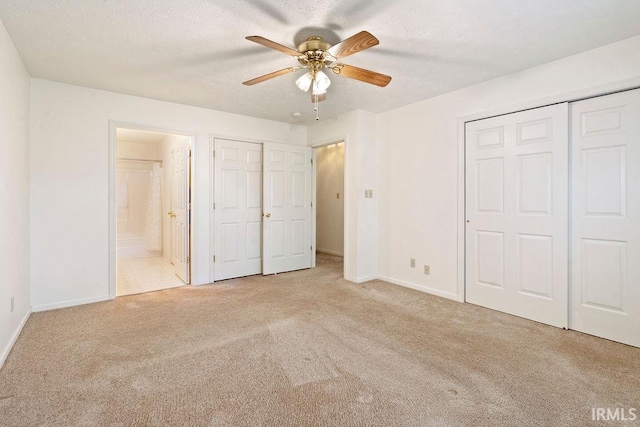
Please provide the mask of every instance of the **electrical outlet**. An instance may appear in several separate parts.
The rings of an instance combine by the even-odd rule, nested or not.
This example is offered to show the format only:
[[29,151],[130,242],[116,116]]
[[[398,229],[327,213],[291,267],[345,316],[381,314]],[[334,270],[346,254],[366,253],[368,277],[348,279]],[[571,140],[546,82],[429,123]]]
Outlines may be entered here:
[[11,300],[11,308],[10,306],[11,310],[9,311],[13,312],[14,310],[14,298],[12,295]]
[[430,266],[426,265],[424,265],[424,273],[425,275],[429,275],[430,273]]
[[411,268],[415,268],[416,262],[414,261],[417,261],[413,258],[411,258],[410,261],[410,266]]

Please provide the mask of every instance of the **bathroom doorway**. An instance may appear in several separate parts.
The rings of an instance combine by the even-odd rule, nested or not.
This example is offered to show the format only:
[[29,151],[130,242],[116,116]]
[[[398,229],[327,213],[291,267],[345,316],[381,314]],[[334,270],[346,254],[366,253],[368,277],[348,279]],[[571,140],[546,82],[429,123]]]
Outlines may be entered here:
[[189,283],[189,266],[190,152],[191,138],[187,136],[123,128],[116,128],[115,184],[116,264],[116,278],[115,295],[120,296],[136,294],[183,286]]

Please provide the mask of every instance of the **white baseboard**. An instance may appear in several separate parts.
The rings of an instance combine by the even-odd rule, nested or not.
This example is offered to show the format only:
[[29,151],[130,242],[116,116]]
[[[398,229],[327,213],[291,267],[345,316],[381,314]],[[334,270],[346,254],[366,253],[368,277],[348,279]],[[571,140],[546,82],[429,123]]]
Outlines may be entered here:
[[368,276],[357,278],[355,281],[355,283],[362,283],[378,279],[378,276],[374,275],[372,276]]
[[346,275],[345,274],[344,279],[350,282],[357,283],[357,278],[352,276],[348,276]]
[[316,248],[316,252],[324,253],[326,254],[343,257],[344,254],[342,252],[332,251],[332,250]]
[[105,301],[110,299],[108,295],[104,296],[82,299],[74,300],[59,302],[60,303],[47,304],[38,306],[34,306],[32,309],[33,312],[39,312],[51,310],[55,309],[64,308],[92,303]]
[[456,301],[458,301],[458,297],[457,294],[442,291],[425,286],[385,276],[379,275],[378,274],[377,278],[384,281],[405,287],[420,291],[426,293]]
[[17,329],[11,338],[5,349],[4,348],[0,356],[0,367],[1,369],[8,356],[13,346],[17,340],[31,314],[31,309],[29,309],[21,321]]

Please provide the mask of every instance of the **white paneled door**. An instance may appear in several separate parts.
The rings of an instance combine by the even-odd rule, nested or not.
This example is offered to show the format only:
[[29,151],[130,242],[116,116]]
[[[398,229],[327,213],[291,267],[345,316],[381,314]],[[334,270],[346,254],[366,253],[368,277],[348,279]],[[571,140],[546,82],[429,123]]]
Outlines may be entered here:
[[572,129],[572,276],[570,326],[576,330],[640,347],[640,89],[572,103],[571,107]]
[[258,274],[262,271],[262,145],[258,144],[215,138],[215,145],[215,264],[215,280],[220,280]]
[[185,283],[189,284],[189,274],[190,248],[189,239],[190,203],[189,180],[190,172],[189,168],[190,160],[190,147],[186,144],[175,151],[173,157],[174,165],[173,169],[172,192],[172,208],[173,216],[171,221],[173,241],[172,249],[172,258],[175,274],[182,279]]
[[270,143],[263,143],[263,165],[264,171],[263,204],[264,217],[263,230],[263,274],[270,274],[307,268],[311,268],[312,252],[312,220],[312,181],[312,149],[307,147]]
[[503,312],[560,327],[568,326],[568,109],[567,103],[466,123],[466,301]]

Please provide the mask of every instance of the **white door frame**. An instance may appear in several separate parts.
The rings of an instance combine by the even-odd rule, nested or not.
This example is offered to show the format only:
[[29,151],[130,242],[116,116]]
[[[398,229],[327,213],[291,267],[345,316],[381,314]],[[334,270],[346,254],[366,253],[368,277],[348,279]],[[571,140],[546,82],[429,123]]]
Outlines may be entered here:
[[[191,194],[192,213],[193,211],[194,202],[193,197],[194,167],[196,155],[194,142],[196,134],[195,132],[178,131],[166,128],[162,128],[127,122],[109,120],[109,148],[108,154],[109,162],[108,175],[109,198],[108,217],[109,225],[108,229],[109,237],[109,250],[108,254],[109,262],[108,281],[109,287],[108,291],[110,299],[116,299],[117,232],[116,209],[116,176],[117,154],[117,129],[119,128],[160,133],[190,137],[189,143],[192,153],[190,166],[190,179],[191,187],[189,190]],[[193,215],[190,215],[189,224],[189,233],[190,257],[192,261],[195,257],[192,249],[193,247],[191,238],[194,221]]]
[[[465,243],[466,235],[465,216],[466,208],[465,204],[466,194],[465,189],[466,171],[465,123],[488,118],[565,102],[573,102],[594,97],[640,88],[640,78],[633,78],[621,81],[565,93],[503,108],[490,110],[459,117],[457,121],[458,127],[458,142],[457,212],[457,302],[465,302],[465,256],[466,250]],[[571,201],[567,200],[567,205]]]

